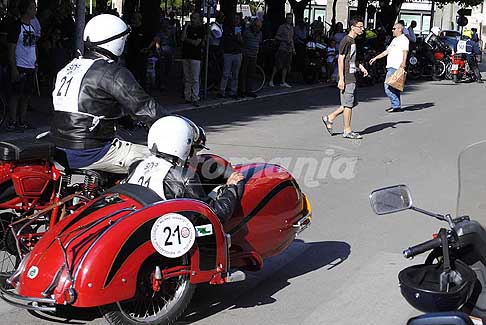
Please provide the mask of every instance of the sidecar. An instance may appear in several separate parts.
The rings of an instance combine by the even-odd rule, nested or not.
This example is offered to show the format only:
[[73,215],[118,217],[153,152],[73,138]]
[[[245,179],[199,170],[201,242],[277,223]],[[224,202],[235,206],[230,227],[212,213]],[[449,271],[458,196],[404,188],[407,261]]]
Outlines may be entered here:
[[[7,302],[22,308],[54,312],[61,304],[77,307],[99,307],[108,321],[129,324],[148,321],[158,324],[172,323],[180,316],[190,302],[195,286],[200,283],[220,284],[244,280],[247,272],[261,270],[265,258],[281,253],[288,247],[297,235],[310,224],[312,212],[309,202],[290,173],[279,165],[265,164],[248,164],[234,167],[245,176],[244,189],[239,206],[230,220],[223,225],[210,207],[203,202],[190,199],[177,199],[162,201],[154,191],[138,185],[128,184],[118,185],[54,225],[40,240],[29,254],[25,256],[17,270],[1,288],[0,295]],[[224,183],[224,177],[213,177],[210,181],[202,179],[207,192]],[[227,169],[230,164],[219,156],[209,156],[214,164]]]

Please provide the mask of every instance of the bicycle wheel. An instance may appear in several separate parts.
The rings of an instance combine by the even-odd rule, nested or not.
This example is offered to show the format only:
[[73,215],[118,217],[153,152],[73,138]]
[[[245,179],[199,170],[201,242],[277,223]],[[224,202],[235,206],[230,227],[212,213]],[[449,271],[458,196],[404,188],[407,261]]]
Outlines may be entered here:
[[5,99],[1,93],[0,95],[0,126],[3,124],[6,119],[7,115],[7,104]]
[[264,87],[266,79],[264,70],[263,69],[261,66],[257,65],[256,67],[254,79],[254,84],[255,88],[254,91],[255,93],[260,91]]

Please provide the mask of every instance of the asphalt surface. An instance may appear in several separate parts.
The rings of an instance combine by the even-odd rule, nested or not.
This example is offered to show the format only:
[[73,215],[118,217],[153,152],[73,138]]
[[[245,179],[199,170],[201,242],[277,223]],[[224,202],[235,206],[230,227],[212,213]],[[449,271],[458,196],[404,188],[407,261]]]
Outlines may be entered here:
[[[380,85],[360,89],[360,105],[353,110],[353,128],[365,137],[359,141],[344,140],[340,134],[331,137],[323,127],[321,115],[332,111],[338,104],[338,91],[334,88],[322,88],[291,95],[285,95],[184,113],[208,131],[208,145],[211,151],[230,159],[234,163],[252,161],[280,162],[292,172],[311,201],[314,217],[312,225],[282,254],[267,260],[263,270],[249,275],[246,281],[222,286],[201,285],[185,315],[178,324],[194,323],[201,324],[405,324],[408,318],[420,314],[406,303],[399,293],[397,274],[402,268],[423,261],[420,257],[410,262],[400,255],[403,249],[428,239],[443,225],[435,219],[410,211],[384,216],[375,216],[369,207],[368,196],[373,189],[396,184],[406,184],[410,187],[416,206],[436,212],[455,212],[457,184],[456,158],[463,147],[486,138],[483,124],[486,117],[484,106],[486,86],[478,84],[454,84],[448,81],[408,84],[403,99],[404,113],[386,113],[389,103]],[[0,324],[48,324],[49,315],[33,315],[0,302]],[[95,311],[90,313],[73,314],[61,321],[72,324],[106,324]],[[342,133],[342,119],[335,122],[335,133]]]

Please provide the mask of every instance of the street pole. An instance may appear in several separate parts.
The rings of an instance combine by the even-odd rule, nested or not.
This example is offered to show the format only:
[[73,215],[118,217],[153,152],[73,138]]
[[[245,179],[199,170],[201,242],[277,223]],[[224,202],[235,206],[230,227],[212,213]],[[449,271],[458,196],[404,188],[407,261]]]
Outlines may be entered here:
[[85,19],[86,5],[85,0],[77,0],[76,5],[76,47],[75,47],[77,51],[76,51],[75,55],[78,56],[79,54],[82,56],[84,52],[84,46],[83,35],[85,24]]
[[[431,5],[431,16],[429,30],[433,27],[434,27],[433,24],[434,20],[435,6],[435,2],[436,1],[432,0]],[[422,27],[423,29],[423,26]]]
[[204,88],[203,97],[206,101],[207,97],[207,89],[208,73],[209,53],[209,33],[211,32],[210,25],[210,12],[211,6],[210,8],[209,4],[207,0],[203,3],[206,7],[207,12],[206,16],[207,20],[207,27],[206,44],[206,48],[205,52],[206,54],[205,59],[205,63],[204,84]]

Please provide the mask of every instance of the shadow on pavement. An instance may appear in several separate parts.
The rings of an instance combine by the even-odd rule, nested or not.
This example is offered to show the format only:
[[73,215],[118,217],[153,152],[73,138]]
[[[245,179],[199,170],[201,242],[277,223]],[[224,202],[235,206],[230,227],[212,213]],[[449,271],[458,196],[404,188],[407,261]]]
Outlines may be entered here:
[[[289,280],[311,272],[319,270],[325,267],[325,270],[329,270],[337,266],[347,259],[351,251],[350,245],[344,242],[336,241],[329,241],[306,243],[300,240],[295,240],[298,244],[305,245],[303,252],[293,260],[276,271],[269,274],[263,278],[255,278],[251,281],[252,274],[250,272],[246,281],[250,282],[245,291],[241,286],[245,286],[245,282],[229,284],[219,286],[201,285],[195,295],[191,304],[183,317],[175,324],[188,324],[205,318],[227,309],[248,308],[256,306],[274,303],[276,300],[273,296],[278,292],[291,284]],[[258,277],[258,274],[266,269],[254,274],[254,277]]]
[[433,107],[435,106],[435,104],[431,102],[427,102],[429,103],[415,104],[404,107],[403,108],[404,111],[417,111]]
[[72,324],[76,325],[85,324],[99,318],[103,317],[99,312],[98,308],[77,308],[66,306],[60,306],[55,314],[47,312],[40,312],[29,310],[28,312],[36,318],[55,323],[66,324]]
[[383,123],[368,127],[364,130],[357,132],[362,135],[370,134],[381,131],[388,128],[395,128],[399,124],[405,124],[414,123],[411,121],[400,121],[398,122],[389,122]]

